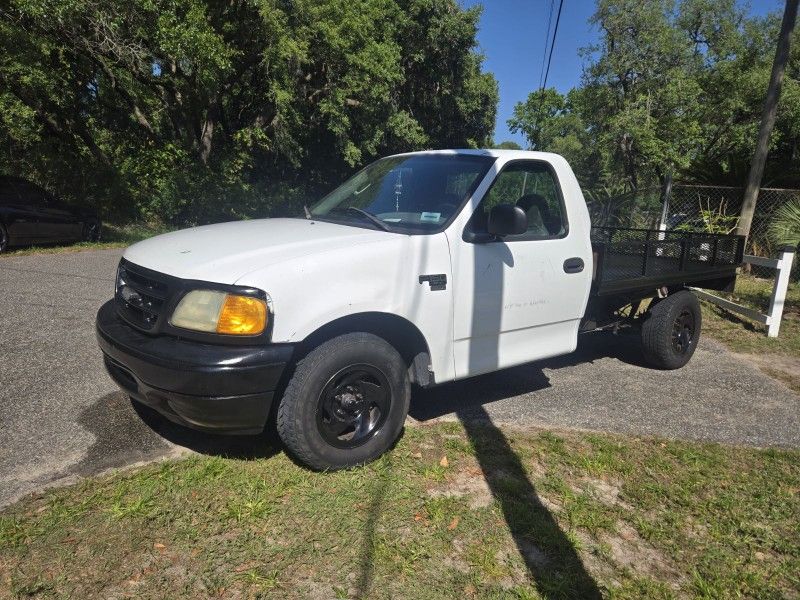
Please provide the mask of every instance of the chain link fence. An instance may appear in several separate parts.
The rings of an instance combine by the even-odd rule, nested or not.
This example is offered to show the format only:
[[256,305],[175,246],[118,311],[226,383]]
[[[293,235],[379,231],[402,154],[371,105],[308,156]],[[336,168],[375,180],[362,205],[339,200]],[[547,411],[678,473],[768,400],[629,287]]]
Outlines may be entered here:
[[[663,190],[657,187],[643,189],[623,194],[587,194],[587,202],[592,218],[593,225],[673,230],[706,231],[717,233],[735,233],[743,198],[743,188],[687,184],[674,184],[665,204]],[[777,256],[778,246],[768,233],[777,209],[789,202],[800,202],[800,190],[761,188],[758,199],[745,252],[752,255],[773,258]],[[750,271],[755,277],[774,278],[774,271],[767,268],[752,266]],[[792,276],[794,280],[800,279],[800,261],[795,261]]]

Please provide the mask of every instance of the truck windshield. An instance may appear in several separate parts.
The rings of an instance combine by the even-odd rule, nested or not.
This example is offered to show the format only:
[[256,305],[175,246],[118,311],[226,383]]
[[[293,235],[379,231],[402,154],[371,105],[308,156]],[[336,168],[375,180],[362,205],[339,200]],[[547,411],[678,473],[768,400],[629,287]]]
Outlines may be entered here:
[[360,171],[313,206],[310,211],[310,216],[317,219],[405,233],[427,233],[442,229],[458,211],[466,199],[475,189],[494,161],[494,157],[463,154],[421,154],[417,155],[391,157],[377,161]]

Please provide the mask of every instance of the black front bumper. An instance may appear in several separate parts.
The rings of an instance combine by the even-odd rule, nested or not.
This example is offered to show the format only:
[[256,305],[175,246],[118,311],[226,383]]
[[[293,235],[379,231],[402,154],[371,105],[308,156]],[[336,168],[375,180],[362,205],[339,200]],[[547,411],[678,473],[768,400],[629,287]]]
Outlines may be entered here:
[[176,423],[205,431],[246,434],[262,432],[267,419],[276,389],[295,348],[290,344],[271,344],[256,346],[232,346],[205,344],[169,336],[153,336],[142,333],[121,319],[112,300],[103,305],[97,314],[96,327],[97,336],[107,370],[118,385],[134,399],[154,409]]

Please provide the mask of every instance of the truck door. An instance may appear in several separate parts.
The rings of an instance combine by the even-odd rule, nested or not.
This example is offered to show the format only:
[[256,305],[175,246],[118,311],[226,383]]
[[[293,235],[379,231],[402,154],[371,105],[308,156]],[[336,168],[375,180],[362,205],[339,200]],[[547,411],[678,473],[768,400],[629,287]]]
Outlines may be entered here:
[[[470,218],[461,239],[451,240],[454,274],[454,356],[456,377],[460,378],[487,372],[573,351],[576,347],[578,327],[584,312],[591,282],[592,262],[587,212],[577,182],[571,181],[567,191],[578,198],[566,197],[551,163],[535,160],[509,161],[503,166]],[[515,204],[527,212],[528,229],[524,234],[489,240],[486,229],[490,208],[501,203]]]

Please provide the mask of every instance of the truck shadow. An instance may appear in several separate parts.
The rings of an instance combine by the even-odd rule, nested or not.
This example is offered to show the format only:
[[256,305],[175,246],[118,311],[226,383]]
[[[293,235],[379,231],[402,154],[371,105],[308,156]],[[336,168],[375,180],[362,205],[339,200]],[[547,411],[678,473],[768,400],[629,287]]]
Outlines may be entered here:
[[610,358],[635,366],[648,368],[643,360],[638,335],[614,335],[603,331],[579,336],[578,349],[574,353],[506,369],[426,389],[418,388],[413,391],[409,415],[419,421],[425,421],[453,413],[463,417],[480,417],[484,405],[549,388],[551,384],[545,370],[555,370],[594,362],[601,359]]
[[[513,271],[515,263],[513,248],[503,241],[491,244],[472,246],[472,290],[463,290],[472,299],[470,325],[467,331],[456,330],[456,339],[467,333],[467,372],[495,372],[482,380],[478,378],[457,383],[460,388],[450,390],[448,402],[458,401],[459,406],[455,411],[475,451],[476,458],[494,498],[499,505],[513,540],[539,595],[548,599],[570,597],[591,599],[600,597],[599,589],[587,571],[573,543],[538,496],[521,459],[502,432],[492,421],[484,406],[489,401],[550,387],[549,380],[543,368],[558,368],[579,362],[591,362],[609,352],[621,352],[594,340],[584,341],[575,358],[552,361],[497,371],[502,363],[500,349],[503,332],[504,303],[515,300],[514,281],[507,281],[507,275],[521,277],[520,267]],[[416,407],[427,408],[434,407],[441,413],[444,403],[435,399],[436,390],[431,390],[435,397],[421,398]],[[456,371],[459,366],[456,351]],[[483,210],[479,205],[476,212]]]
[[475,455],[493,496],[499,505],[518,551],[540,595],[546,599],[567,598],[593,599],[602,597],[598,587],[586,569],[572,542],[540,499],[521,460],[503,433],[492,421],[485,409],[480,407],[471,411],[469,415],[458,414],[475,451]]

